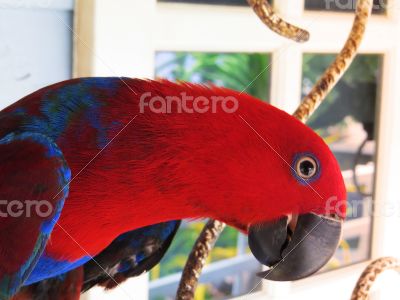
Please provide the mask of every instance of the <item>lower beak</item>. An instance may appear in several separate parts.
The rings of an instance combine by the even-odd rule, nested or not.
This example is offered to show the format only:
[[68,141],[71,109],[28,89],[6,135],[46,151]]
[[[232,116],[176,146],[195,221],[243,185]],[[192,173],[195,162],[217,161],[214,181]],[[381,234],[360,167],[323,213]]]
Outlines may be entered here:
[[257,274],[261,277],[275,281],[291,281],[301,279],[311,275],[316,272],[326,264],[333,255],[340,241],[342,228],[342,221],[310,213],[299,215],[293,233],[288,224],[288,216],[273,222],[264,223],[250,226],[249,231],[249,245],[252,252],[257,259],[263,264],[270,267],[270,270]]

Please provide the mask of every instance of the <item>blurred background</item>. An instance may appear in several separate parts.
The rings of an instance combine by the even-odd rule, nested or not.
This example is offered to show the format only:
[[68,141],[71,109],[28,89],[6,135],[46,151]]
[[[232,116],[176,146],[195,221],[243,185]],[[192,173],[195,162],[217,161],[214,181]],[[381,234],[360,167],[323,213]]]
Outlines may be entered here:
[[[198,83],[210,83],[245,92],[291,113],[330,63],[341,48],[350,29],[355,5],[354,1],[302,0],[275,0],[273,4],[276,10],[287,19],[310,30],[311,38],[307,44],[295,44],[274,34],[261,24],[244,0],[114,0],[0,0],[0,106],[4,107],[39,88],[61,80],[81,76],[126,76],[188,81]],[[227,226],[209,257],[196,296],[196,300],[241,298],[246,299],[309,299],[320,298],[323,292],[326,299],[348,298],[357,277],[370,259],[384,255],[400,255],[400,247],[396,234],[396,226],[400,227],[400,203],[396,198],[400,178],[396,171],[399,165],[400,110],[399,106],[400,52],[399,2],[378,0],[360,53],[348,71],[308,123],[328,144],[339,161],[346,184],[349,204],[343,239],[334,257],[320,273],[311,278],[294,283],[277,283],[261,282],[255,275],[262,268],[248,251],[247,237]],[[131,298],[119,290],[109,294],[96,290],[85,295],[86,299],[149,299],[156,300],[173,299],[186,259],[205,222],[184,222],[164,259],[148,274],[124,284],[124,288],[133,294]],[[389,291],[378,284],[373,299],[387,299],[384,293]],[[394,274],[387,281],[398,279]]]

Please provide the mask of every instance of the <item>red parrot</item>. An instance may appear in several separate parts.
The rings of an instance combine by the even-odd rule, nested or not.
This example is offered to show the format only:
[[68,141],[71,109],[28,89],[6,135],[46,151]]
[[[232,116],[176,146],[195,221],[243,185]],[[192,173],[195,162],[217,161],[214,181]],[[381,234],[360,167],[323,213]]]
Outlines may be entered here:
[[[80,78],[59,83],[42,89],[18,101],[0,112],[0,211],[0,299],[8,299],[24,286],[65,277],[69,271],[83,269],[82,290],[98,284],[111,288],[126,278],[150,269],[159,261],[167,249],[182,219],[212,218],[220,220],[248,234],[251,251],[260,262],[274,268],[266,278],[273,280],[294,280],[308,276],[322,267],[332,256],[338,244],[345,207],[346,192],[338,163],[324,141],[309,128],[288,114],[246,94],[227,89],[183,83],[122,78]],[[225,98],[233,105],[227,108]]]

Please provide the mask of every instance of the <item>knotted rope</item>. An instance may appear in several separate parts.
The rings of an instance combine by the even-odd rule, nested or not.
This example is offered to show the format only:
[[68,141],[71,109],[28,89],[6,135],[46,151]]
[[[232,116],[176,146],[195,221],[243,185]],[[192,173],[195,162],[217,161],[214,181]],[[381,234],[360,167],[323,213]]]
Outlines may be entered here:
[[393,257],[384,257],[376,260],[370,263],[361,275],[358,280],[352,293],[351,300],[365,300],[369,299],[369,295],[372,287],[378,276],[387,270],[393,270],[400,271],[400,261]]

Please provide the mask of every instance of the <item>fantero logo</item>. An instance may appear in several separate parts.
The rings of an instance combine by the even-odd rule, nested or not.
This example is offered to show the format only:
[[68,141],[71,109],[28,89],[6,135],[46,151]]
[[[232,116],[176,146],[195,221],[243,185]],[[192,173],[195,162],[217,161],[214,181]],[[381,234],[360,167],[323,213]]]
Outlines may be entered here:
[[[325,0],[325,9],[329,10],[331,9],[348,10],[355,9],[357,6],[357,0]],[[373,9],[380,9],[380,8],[384,9],[389,8],[386,0],[375,0],[373,4]],[[397,2],[395,1],[394,1],[392,2]]]
[[216,113],[220,111],[227,113],[233,113],[237,111],[239,104],[238,100],[232,96],[212,96],[208,97],[204,96],[193,96],[189,95],[185,92],[181,92],[179,96],[167,96],[163,97],[158,95],[153,95],[150,91],[141,95],[139,105],[140,109],[140,113],[144,113],[147,109],[152,112],[161,114],[180,113],[186,113],[190,114],[199,113]]
[[53,205],[49,201],[45,200],[0,200],[0,218],[5,218],[10,217],[14,218],[25,217],[27,218],[34,217],[46,218],[53,214]]

